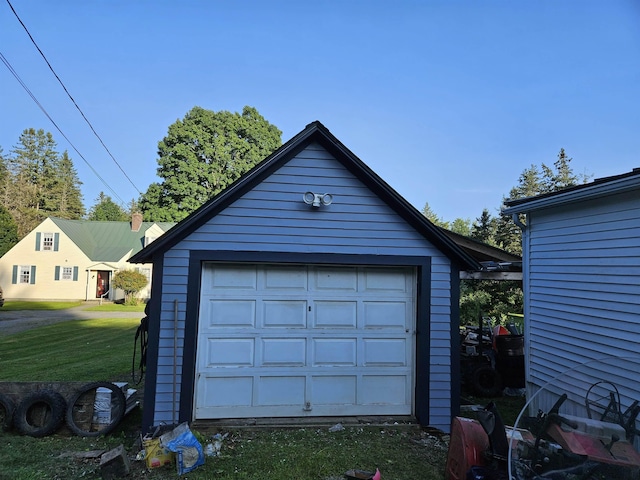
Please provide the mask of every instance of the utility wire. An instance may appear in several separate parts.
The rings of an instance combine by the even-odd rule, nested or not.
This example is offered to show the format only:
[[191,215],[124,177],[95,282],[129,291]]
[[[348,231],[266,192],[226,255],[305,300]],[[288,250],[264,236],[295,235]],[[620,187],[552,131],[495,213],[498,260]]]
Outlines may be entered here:
[[10,63],[0,51],[0,59],[32,99],[59,132],[74,150],[105,186],[108,190],[112,192],[115,197],[118,198],[122,205],[127,205],[122,199],[108,184],[91,165],[68,138],[49,114],[17,73]]
[[112,154],[96,131],[91,123],[87,118],[67,89],[65,85],[54,70],[50,63],[40,48],[37,44],[27,28],[20,18],[9,0],[6,0],[13,13],[29,37],[31,41],[42,57],[55,77],[62,87],[67,95],[81,115],[108,154],[123,174],[138,193],[140,196],[142,193],[130,178]]

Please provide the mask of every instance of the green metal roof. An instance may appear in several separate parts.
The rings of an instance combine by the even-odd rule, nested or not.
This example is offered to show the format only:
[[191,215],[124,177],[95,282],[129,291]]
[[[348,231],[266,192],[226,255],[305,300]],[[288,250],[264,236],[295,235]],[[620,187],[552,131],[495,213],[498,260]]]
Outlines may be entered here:
[[111,262],[118,261],[129,252],[133,255],[144,247],[145,232],[151,227],[157,225],[164,233],[176,224],[169,222],[142,222],[139,231],[131,231],[131,222],[71,220],[49,217],[92,261]]

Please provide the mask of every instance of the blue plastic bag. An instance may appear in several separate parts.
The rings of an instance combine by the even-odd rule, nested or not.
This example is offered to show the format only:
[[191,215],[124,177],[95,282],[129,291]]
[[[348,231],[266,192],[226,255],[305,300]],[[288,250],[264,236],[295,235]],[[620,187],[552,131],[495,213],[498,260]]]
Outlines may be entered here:
[[199,466],[205,464],[205,458],[203,448],[197,439],[190,430],[187,422],[178,425],[174,430],[161,436],[160,439],[161,444],[169,450],[176,453],[176,462],[178,475],[182,475],[190,472]]

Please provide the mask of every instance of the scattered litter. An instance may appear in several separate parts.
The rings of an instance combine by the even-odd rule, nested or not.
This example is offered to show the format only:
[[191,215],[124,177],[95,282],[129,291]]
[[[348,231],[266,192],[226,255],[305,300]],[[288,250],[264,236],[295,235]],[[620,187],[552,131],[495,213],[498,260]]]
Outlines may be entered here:
[[371,472],[362,470],[354,469],[350,470],[345,473],[345,479],[350,480],[381,480],[381,474],[377,467],[375,472]]
[[189,430],[188,422],[184,422],[176,427],[170,432],[163,434],[160,438],[160,444],[176,454],[177,475],[182,475],[190,472],[199,466],[205,463],[204,453],[201,445],[193,433]]
[[343,425],[340,423],[338,423],[329,428],[329,432],[337,432],[342,431],[345,429]]
[[205,454],[210,457],[213,456],[221,456],[221,450],[223,441],[228,437],[228,433],[223,434],[217,433],[211,437],[213,442],[208,443],[205,448]]
[[142,442],[144,448],[137,454],[136,459],[145,460],[148,469],[153,469],[173,464],[175,459],[175,453],[169,450],[160,444],[160,438],[145,437]]

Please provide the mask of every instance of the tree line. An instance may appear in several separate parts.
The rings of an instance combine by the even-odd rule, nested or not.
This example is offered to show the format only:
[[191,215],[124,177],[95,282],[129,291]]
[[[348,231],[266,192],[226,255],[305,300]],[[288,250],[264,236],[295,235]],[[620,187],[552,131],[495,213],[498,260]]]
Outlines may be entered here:
[[52,134],[41,129],[29,128],[24,130],[10,152],[5,154],[0,145],[0,257],[45,219],[50,216],[68,219],[84,219],[98,221],[127,221],[133,212],[142,212],[144,220],[175,222],[182,220],[249,170],[256,164],[281,146],[281,131],[269,122],[253,107],[245,106],[240,114],[223,111],[215,112],[197,106],[169,127],[167,135],[158,143],[158,175],[162,181],[152,183],[145,193],[125,206],[119,205],[101,191],[87,211],[83,202],[80,180],[72,160],[67,151],[60,153]]
[[[521,282],[510,281],[470,280],[461,280],[461,288],[460,315],[462,324],[475,324],[478,320],[479,315],[487,315],[503,323],[507,320],[509,314],[520,314],[523,310],[523,296]],[[511,218],[498,214],[493,216],[486,207],[475,220],[457,218],[450,222],[439,217],[426,202],[422,212],[434,224],[516,255],[522,255],[522,232]],[[574,172],[571,164],[572,158],[561,148],[554,163],[550,165],[543,163],[540,166],[533,164],[521,173],[516,184],[503,199],[519,199],[553,192],[588,182],[591,176]]]
[[[46,218],[52,216],[69,219],[84,219],[100,221],[127,221],[133,212],[140,211],[146,221],[179,222],[216,195],[281,146],[281,131],[269,122],[253,107],[245,106],[241,112],[213,111],[196,106],[170,126],[166,135],[158,144],[157,156],[159,181],[151,184],[145,193],[125,206],[119,205],[103,192],[99,192],[93,205],[86,211],[80,188],[82,184],[67,151],[60,153],[51,133],[31,128],[24,130],[13,149],[6,155],[0,147],[0,256],[4,253]],[[504,320],[507,313],[522,312],[522,291],[519,282],[463,281],[461,285],[461,316],[464,322],[474,322],[481,312]],[[486,207],[475,220],[458,218],[448,222],[441,218],[426,203],[422,213],[434,224],[517,255],[521,255],[521,232],[512,220],[498,214],[492,215]],[[544,194],[587,182],[590,177],[574,173],[570,159],[562,148],[553,164],[532,165],[524,170],[505,198],[514,199]]]

